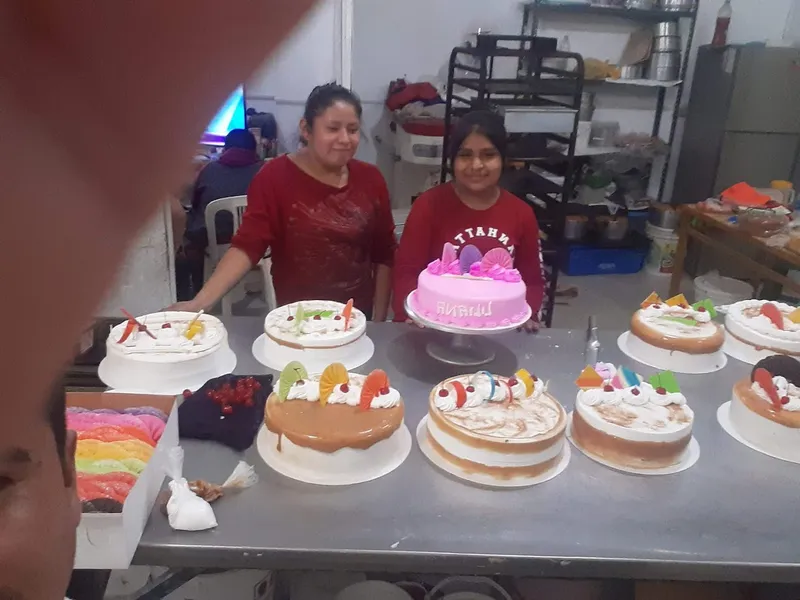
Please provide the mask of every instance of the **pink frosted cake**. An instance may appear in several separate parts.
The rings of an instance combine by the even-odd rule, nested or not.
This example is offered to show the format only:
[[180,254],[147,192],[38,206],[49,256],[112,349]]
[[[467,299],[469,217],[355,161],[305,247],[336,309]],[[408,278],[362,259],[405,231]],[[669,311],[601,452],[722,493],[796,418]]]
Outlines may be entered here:
[[531,310],[526,301],[526,287],[518,271],[513,268],[513,260],[508,251],[502,248],[492,249],[484,255],[473,245],[465,245],[458,255],[453,244],[445,243],[442,258],[434,261],[419,275],[417,288],[408,299],[411,309],[424,319],[438,323],[468,328],[489,328],[509,326],[526,322],[531,317]]

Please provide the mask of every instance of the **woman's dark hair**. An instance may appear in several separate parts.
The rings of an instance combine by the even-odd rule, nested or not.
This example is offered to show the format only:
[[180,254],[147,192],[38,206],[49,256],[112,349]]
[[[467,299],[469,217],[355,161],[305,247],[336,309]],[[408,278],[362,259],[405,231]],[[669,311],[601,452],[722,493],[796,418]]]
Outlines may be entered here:
[[256,151],[256,140],[253,134],[249,131],[245,129],[234,129],[229,132],[225,138],[224,145],[224,149],[237,148]]
[[333,82],[314,87],[306,101],[303,116],[310,129],[315,119],[327,109],[337,102],[342,102],[351,105],[359,119],[361,119],[362,113],[362,105],[358,96],[350,90],[334,82]]
[[507,134],[502,117],[488,110],[481,110],[468,113],[459,119],[453,128],[449,142],[449,156],[452,164],[455,160],[462,145],[469,135],[478,134],[487,138],[497,149],[504,160],[506,156],[507,144]]

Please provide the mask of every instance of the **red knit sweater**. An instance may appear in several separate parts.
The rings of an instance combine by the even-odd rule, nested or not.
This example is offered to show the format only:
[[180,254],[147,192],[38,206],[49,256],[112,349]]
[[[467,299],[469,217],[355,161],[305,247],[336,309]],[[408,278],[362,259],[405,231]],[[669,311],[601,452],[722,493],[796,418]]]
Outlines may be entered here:
[[263,256],[267,248],[271,248],[273,280],[277,302],[281,305],[301,300],[322,299],[344,302],[353,297],[355,306],[369,314],[372,310],[374,295],[373,269],[376,264],[392,265],[395,248],[394,226],[386,184],[380,172],[375,166],[355,160],[348,162],[349,180],[344,188],[336,188],[320,182],[303,171],[285,155],[266,163],[254,178],[248,190],[248,204],[241,224],[232,241],[232,245],[244,251],[255,265]]
[[418,276],[428,263],[440,257],[445,242],[450,242],[459,248],[466,244],[472,244],[484,253],[494,247],[504,247],[512,253],[514,263],[527,287],[527,300],[533,311],[534,319],[538,319],[543,297],[543,279],[540,255],[539,228],[532,209],[521,200],[505,190],[501,191],[500,197],[492,207],[482,211],[468,208],[457,196],[451,184],[447,183],[436,187],[422,194],[414,203],[405,225],[395,260],[393,295],[393,309],[396,320],[404,320],[406,316],[403,304],[407,295],[416,288]]

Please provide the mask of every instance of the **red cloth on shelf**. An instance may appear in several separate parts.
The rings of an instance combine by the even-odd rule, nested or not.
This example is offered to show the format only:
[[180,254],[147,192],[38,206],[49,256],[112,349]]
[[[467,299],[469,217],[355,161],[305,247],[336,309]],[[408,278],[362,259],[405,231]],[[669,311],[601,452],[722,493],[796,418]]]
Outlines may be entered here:
[[525,202],[503,189],[497,201],[490,209],[481,211],[471,209],[461,202],[450,183],[445,183],[425,192],[414,203],[405,224],[401,241],[395,260],[393,294],[393,309],[396,320],[405,320],[404,300],[408,294],[416,288],[418,275],[432,261],[441,257],[444,242],[450,242],[459,248],[466,244],[472,244],[484,253],[493,248],[504,247],[512,253],[514,263],[527,287],[527,299],[536,320],[542,303],[544,286],[541,261],[538,225],[532,209]]
[[354,160],[349,161],[349,182],[344,188],[337,188],[320,182],[303,171],[286,156],[281,156],[267,163],[254,178],[248,190],[248,203],[241,226],[232,240],[232,245],[244,251],[255,265],[263,256],[267,248],[271,248],[272,274],[277,302],[281,305],[302,300],[321,299],[345,302],[352,297],[356,307],[371,314],[374,295],[373,269],[375,264],[392,265],[395,248],[394,226],[386,183],[376,166]]

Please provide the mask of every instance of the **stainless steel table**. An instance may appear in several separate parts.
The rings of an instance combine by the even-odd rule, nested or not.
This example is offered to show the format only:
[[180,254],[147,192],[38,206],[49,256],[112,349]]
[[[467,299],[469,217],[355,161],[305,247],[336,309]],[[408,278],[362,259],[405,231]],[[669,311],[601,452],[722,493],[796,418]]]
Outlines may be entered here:
[[[562,577],[601,577],[800,582],[800,466],[770,459],[732,440],[716,423],[716,407],[729,399],[733,382],[749,373],[749,367],[732,359],[724,370],[711,375],[679,375],[679,382],[696,414],[695,435],[702,447],[699,462],[689,470],[672,476],[646,477],[623,474],[601,466],[574,450],[567,471],[548,483],[520,490],[498,491],[475,488],[445,475],[430,465],[415,445],[404,465],[389,475],[371,483],[341,488],[316,487],[289,480],[268,469],[253,448],[245,455],[262,477],[255,488],[215,504],[219,526],[210,532],[174,533],[160,512],[152,515],[135,558],[136,563],[177,567],[300,568],[499,574]],[[450,367],[433,362],[423,349],[435,333],[408,325],[372,324],[368,331],[376,346],[375,357],[359,371],[383,367],[406,401],[407,423],[412,432],[424,414],[431,385],[455,373]],[[550,391],[570,410],[576,393],[573,382],[582,367],[583,332],[547,330],[535,336],[513,333],[490,338],[497,355],[489,370],[508,375],[521,365],[550,380]],[[215,444],[186,441],[185,476],[222,482],[236,464],[239,456]],[[226,322],[240,373],[267,372],[251,355],[251,343],[261,331],[261,318],[232,318]],[[601,360],[627,365],[646,375],[654,370],[629,360],[616,348],[616,333],[602,334]]]

